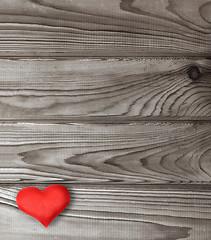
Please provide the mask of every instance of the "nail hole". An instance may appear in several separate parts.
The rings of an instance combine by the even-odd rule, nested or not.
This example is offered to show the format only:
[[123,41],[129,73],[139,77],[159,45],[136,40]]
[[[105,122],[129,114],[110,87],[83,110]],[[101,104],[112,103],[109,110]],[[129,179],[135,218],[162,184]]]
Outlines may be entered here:
[[196,66],[192,66],[192,68],[191,66],[187,72],[187,76],[188,75],[190,79],[194,80],[198,80],[201,76],[201,73],[198,67]]

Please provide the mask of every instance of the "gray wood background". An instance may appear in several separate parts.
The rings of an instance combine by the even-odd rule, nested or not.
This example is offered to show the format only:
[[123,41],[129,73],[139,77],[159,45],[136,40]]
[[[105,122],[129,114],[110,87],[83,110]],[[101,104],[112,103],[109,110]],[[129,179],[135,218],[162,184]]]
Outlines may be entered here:
[[[141,117],[159,117],[187,118],[191,119],[196,118],[203,118],[210,119],[211,115],[211,60],[207,59],[173,58],[139,58],[92,59],[82,58],[74,59],[42,59],[12,60],[4,59],[0,60],[1,71],[0,80],[0,115],[2,119],[36,119],[48,118],[55,119],[75,117],[106,116]],[[193,81],[188,75],[188,71],[193,66],[197,66],[201,74],[200,80]]]
[[[0,0],[0,240],[41,240],[63,239],[88,240],[211,240],[211,88],[211,3],[207,0],[35,0]],[[18,209],[15,201],[18,191],[27,186],[34,186],[44,190],[49,184],[64,184],[70,190],[71,202],[67,209],[53,221],[47,229],[34,219],[23,213]]]
[[209,0],[112,0],[12,0],[1,0],[0,4],[1,14],[0,22],[1,36],[0,50],[1,56],[29,56],[33,57],[50,56],[54,57],[63,56],[127,56],[181,56],[210,56],[211,52],[211,45],[210,14],[211,4]]

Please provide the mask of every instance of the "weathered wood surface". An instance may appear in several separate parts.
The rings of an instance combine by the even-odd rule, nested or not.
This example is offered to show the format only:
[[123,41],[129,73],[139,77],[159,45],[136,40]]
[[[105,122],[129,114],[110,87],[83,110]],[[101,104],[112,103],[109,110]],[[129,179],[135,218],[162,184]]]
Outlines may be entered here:
[[[205,59],[196,59],[194,60],[181,58],[175,59],[168,58],[166,59],[159,58],[153,59],[147,58],[143,59],[137,58],[133,59],[73,59],[61,60],[12,60],[0,59],[0,119],[28,118],[37,119],[49,117],[50,118],[60,118],[76,116],[124,116],[155,117],[171,117],[175,118],[184,117],[192,119],[194,117],[203,117],[210,118],[211,114],[211,60]],[[189,74],[194,67],[200,72],[197,80],[197,71]]]
[[78,122],[56,123],[46,121],[41,123],[37,122],[1,123],[0,126],[0,182],[38,182],[99,183],[122,184],[157,183],[210,183],[211,179],[211,163],[210,159],[211,149],[211,128],[210,122],[164,122],[156,123],[158,122],[100,123]]
[[207,0],[107,0],[38,0],[0,0],[0,56],[148,56],[182,56],[186,55],[191,56],[210,56],[211,52],[211,3]]
[[[38,221],[23,213],[18,209],[15,201],[18,191],[26,185],[6,186],[0,185],[0,214],[1,212],[0,225],[1,239],[15,240],[56,239],[97,240],[163,240],[177,240],[181,239],[190,240],[207,240],[211,239],[211,210],[210,206],[211,198],[211,186],[206,185],[202,186],[187,185],[171,186],[167,185],[145,186],[111,186],[67,185],[71,195],[71,202],[67,209],[59,216],[55,219],[47,229],[42,226]],[[37,187],[43,190],[46,186],[42,185]]]
[[[211,60],[199,57],[211,57],[211,3],[206,0],[30,0],[0,0],[0,182],[0,239],[26,240],[70,239],[83,240],[207,240],[211,238],[211,121],[194,121],[198,118],[210,120],[211,110]],[[71,204],[47,229],[34,219],[22,213],[17,207],[15,200],[18,191],[27,185],[22,183],[32,184],[43,189],[46,183],[57,183],[66,184],[71,194]],[[169,56],[172,58],[146,58],[146,56]],[[183,119],[196,119],[192,121],[180,121]],[[148,121],[137,121],[145,117]],[[176,55],[182,57],[173,59]]]

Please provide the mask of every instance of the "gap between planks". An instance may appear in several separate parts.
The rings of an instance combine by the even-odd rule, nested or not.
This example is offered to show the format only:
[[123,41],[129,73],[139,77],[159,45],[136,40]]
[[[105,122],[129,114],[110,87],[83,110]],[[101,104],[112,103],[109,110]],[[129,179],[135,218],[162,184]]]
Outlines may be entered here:
[[90,124],[88,123],[105,124],[124,124],[143,123],[143,124],[148,122],[151,123],[185,123],[200,123],[211,123],[211,121],[210,117],[191,117],[193,118],[185,117],[132,117],[106,116],[84,117],[60,116],[62,117],[47,116],[49,117],[43,118],[30,118],[26,118],[22,119],[22,118],[17,119],[5,118],[0,119],[0,123],[48,123],[46,122],[52,123],[56,123],[60,124],[65,123],[85,123]]

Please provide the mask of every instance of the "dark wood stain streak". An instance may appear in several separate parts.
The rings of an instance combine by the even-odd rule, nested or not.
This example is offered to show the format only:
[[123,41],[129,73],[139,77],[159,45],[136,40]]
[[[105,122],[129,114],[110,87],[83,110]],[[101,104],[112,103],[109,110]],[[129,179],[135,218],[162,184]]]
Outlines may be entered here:
[[[211,198],[211,190],[210,185],[199,186],[191,185],[172,185],[126,186],[104,185],[100,186],[94,185],[67,185],[71,195],[71,202],[67,209],[51,223],[51,225],[46,229],[38,222],[34,219],[24,214],[18,209],[15,201],[18,191],[27,185],[0,185],[0,210],[2,215],[0,221],[1,236],[8,239],[26,240],[30,235],[30,239],[52,239],[52,235],[56,239],[69,239],[67,238],[81,239],[124,240],[128,239],[139,240],[177,240],[181,239],[192,240],[194,239],[207,240],[211,237],[211,232],[210,228],[211,220],[210,204]],[[34,185],[43,190],[47,185]]]
[[[186,9],[185,10],[184,5],[179,6],[178,1],[172,0],[165,1],[169,4],[163,9],[170,11],[169,12],[169,13],[173,13],[175,16],[179,17],[179,19],[175,18],[175,19],[157,14],[154,14],[151,12],[144,11],[144,3],[147,1],[126,0],[122,0],[120,4],[120,8],[125,11],[130,11],[128,12],[135,13],[141,15],[145,15],[151,18],[157,18],[177,24],[188,27],[194,30],[195,25],[191,26],[191,22],[186,19],[184,15],[183,17],[182,11],[190,10],[192,7],[190,4],[190,0],[189,3],[188,9]],[[153,9],[152,6],[153,2],[148,1],[149,6],[151,6],[151,10],[155,11],[156,13],[156,8]],[[143,5],[143,11],[141,8],[132,6],[137,4],[136,3],[140,4],[140,7],[142,7]],[[209,2],[208,2],[204,4],[198,9],[201,9],[207,5],[209,5]],[[203,11],[200,11],[200,17],[204,18],[203,17]],[[161,1],[157,1],[159,4],[160,6],[161,2]],[[181,9],[181,13],[179,12],[178,11],[178,7],[180,11]],[[195,10],[193,9],[192,9],[193,11]]]
[[100,184],[105,183],[113,184],[168,183],[210,183],[211,179],[211,173],[210,156],[211,130],[209,122],[184,122],[174,123],[162,122],[158,123],[150,122],[143,123],[137,122],[114,124],[81,122],[54,123],[50,122],[36,123],[31,122],[7,123],[1,123],[0,128],[0,170],[2,183],[14,182],[37,183],[35,182],[86,183]]
[[208,1],[200,0],[196,1],[188,0],[179,2],[174,0],[169,1],[137,0],[85,0],[72,1],[42,0],[2,0],[0,4],[0,56],[24,56],[39,57],[44,56],[48,57],[53,56],[160,56],[210,56],[211,43],[210,18],[210,7]]
[[98,59],[94,59],[36,60],[16,60],[0,59],[0,66],[1,73],[0,78],[0,118],[3,119],[41,119],[47,117],[51,118],[72,117],[110,116],[135,117],[167,117],[176,118],[185,117],[191,119],[194,117],[205,117],[210,119],[211,113],[211,61],[206,59],[190,60],[192,59],[164,59],[160,58],[154,59],[117,59]]

